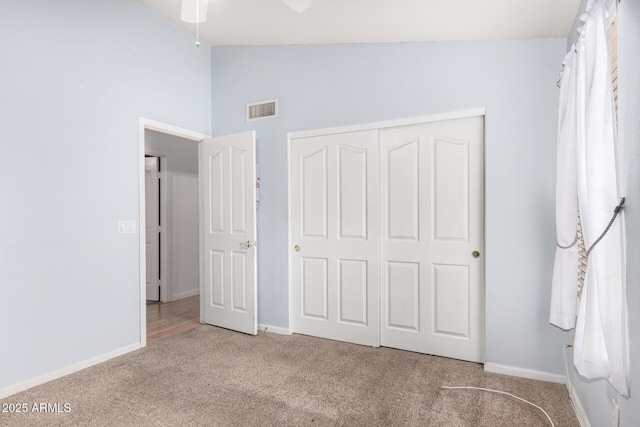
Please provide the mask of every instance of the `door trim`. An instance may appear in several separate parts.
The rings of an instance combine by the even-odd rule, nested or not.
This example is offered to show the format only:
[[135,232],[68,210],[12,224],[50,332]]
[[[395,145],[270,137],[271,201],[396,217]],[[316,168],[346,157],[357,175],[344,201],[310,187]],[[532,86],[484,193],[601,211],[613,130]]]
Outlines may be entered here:
[[[139,312],[140,320],[140,347],[146,347],[146,255],[145,234],[140,231],[145,229],[146,222],[145,209],[145,130],[150,130],[191,140],[197,143],[209,136],[198,132],[142,117],[139,117],[138,158],[138,189],[139,193],[138,208],[139,215],[138,220],[139,248],[139,296],[140,308]],[[200,235],[203,229],[201,217],[200,222]]]
[[341,133],[380,129],[410,125],[422,124],[432,122],[472,117],[481,116],[486,117],[486,107],[473,108],[413,117],[352,125],[338,127],[301,131],[293,132],[287,134],[289,149],[288,155],[290,161],[290,145],[292,139]]

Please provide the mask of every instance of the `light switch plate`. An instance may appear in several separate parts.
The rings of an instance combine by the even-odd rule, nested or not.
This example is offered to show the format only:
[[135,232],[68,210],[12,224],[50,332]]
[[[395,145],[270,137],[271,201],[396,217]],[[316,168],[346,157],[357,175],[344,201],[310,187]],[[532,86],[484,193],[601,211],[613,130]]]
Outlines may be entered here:
[[137,232],[137,221],[133,220],[119,220],[118,223],[118,234],[136,234]]

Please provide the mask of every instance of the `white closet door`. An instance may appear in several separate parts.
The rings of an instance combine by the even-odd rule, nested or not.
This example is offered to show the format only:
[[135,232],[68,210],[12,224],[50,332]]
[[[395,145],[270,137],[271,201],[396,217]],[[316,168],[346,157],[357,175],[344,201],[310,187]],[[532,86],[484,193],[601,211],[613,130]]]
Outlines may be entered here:
[[482,285],[483,217],[483,173],[482,169],[483,117],[470,117],[380,130],[381,228],[381,345],[419,352],[478,362],[484,362],[484,293]]
[[373,346],[379,345],[378,254],[379,229],[378,212],[378,130],[365,131],[295,139],[291,141],[291,267],[292,281],[291,326],[293,332]]
[[200,146],[200,183],[202,194],[203,223],[201,276],[203,280],[202,311],[201,315],[203,322],[253,335],[257,333],[257,296],[255,244],[256,234],[256,216],[255,131],[243,133],[203,140]]

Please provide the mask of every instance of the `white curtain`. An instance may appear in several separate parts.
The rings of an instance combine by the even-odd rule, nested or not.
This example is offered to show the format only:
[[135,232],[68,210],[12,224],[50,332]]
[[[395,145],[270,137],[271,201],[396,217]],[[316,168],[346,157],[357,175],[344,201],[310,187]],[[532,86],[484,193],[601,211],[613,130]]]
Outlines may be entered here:
[[557,167],[556,188],[556,226],[557,244],[553,274],[550,319],[551,323],[563,329],[571,329],[575,327],[577,302],[578,268],[579,252],[577,238],[578,209],[577,186],[576,141],[576,55],[575,45],[566,56],[563,62],[564,71],[560,81],[560,95],[558,125]]
[[562,79],[558,148],[557,223],[558,246],[554,270],[550,322],[564,329],[571,329],[575,320],[574,364],[581,375],[589,379],[605,379],[623,396],[629,396],[628,375],[626,294],[623,242],[623,222],[621,217],[615,220],[609,232],[590,252],[585,280],[576,316],[577,282],[570,271],[577,270],[577,249],[573,252],[571,226],[575,235],[577,220],[574,209],[576,193],[586,248],[590,248],[606,228],[621,197],[617,176],[616,130],[606,26],[606,13],[603,0],[590,0],[581,18],[583,23],[574,55],[570,52],[565,59],[566,63]]

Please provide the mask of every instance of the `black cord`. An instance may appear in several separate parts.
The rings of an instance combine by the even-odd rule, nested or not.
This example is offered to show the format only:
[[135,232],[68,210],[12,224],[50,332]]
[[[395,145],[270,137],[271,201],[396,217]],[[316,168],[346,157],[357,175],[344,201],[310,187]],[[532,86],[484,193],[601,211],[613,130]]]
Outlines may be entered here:
[[603,232],[598,238],[590,247],[586,253],[587,258],[590,253],[594,248],[604,237],[608,232],[613,224],[616,218],[620,212],[624,207],[625,201],[625,197],[622,197],[620,203],[615,207],[613,215],[609,223]]

